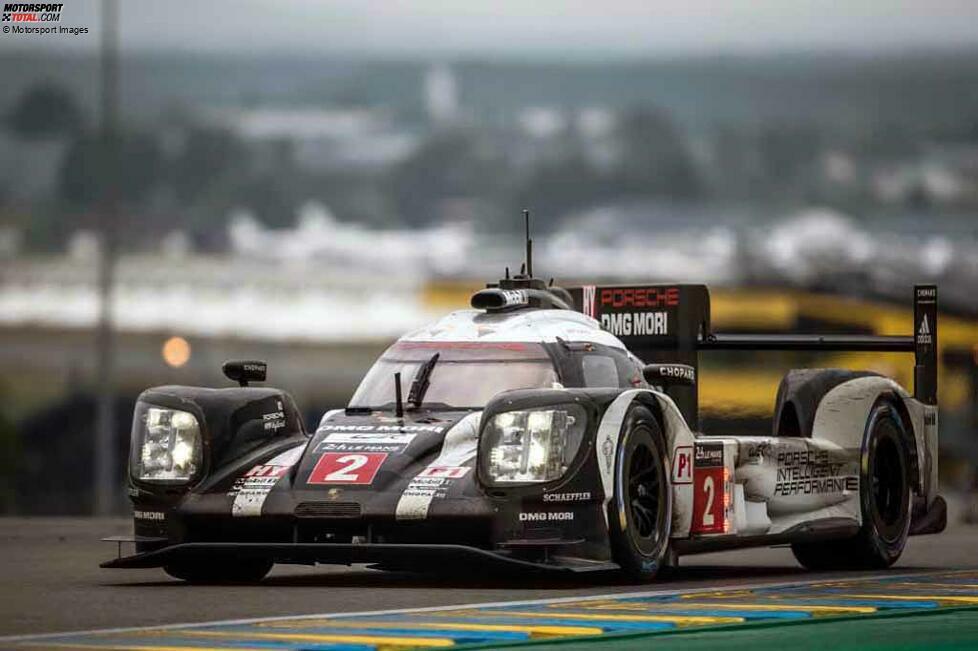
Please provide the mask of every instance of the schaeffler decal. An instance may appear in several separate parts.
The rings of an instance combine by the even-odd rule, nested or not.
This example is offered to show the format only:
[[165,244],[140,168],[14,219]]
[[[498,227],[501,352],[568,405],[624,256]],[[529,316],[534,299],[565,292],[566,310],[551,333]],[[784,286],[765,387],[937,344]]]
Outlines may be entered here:
[[249,517],[260,516],[263,505],[268,495],[275,486],[301,458],[305,446],[299,446],[278,455],[265,463],[253,467],[235,481],[227,496],[234,498],[231,507],[232,517]]
[[544,493],[542,498],[544,502],[566,502],[589,501],[592,499],[592,494],[589,490],[582,492],[560,493]]
[[308,484],[351,484],[368,485],[372,483],[377,473],[389,454],[385,453],[335,453],[331,452],[322,454],[308,479]]

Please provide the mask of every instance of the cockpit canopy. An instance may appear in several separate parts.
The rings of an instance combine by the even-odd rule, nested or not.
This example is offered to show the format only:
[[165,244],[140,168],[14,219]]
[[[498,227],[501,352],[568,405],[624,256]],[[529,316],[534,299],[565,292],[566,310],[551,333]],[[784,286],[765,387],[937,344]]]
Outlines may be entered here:
[[[391,346],[377,361],[364,378],[349,404],[350,409],[392,410],[396,403],[394,380],[395,373],[400,373],[406,407],[422,407],[428,409],[481,409],[496,394],[507,390],[574,387],[631,387],[643,385],[641,362],[620,348],[591,343],[550,343],[483,341],[418,341],[402,340]],[[409,404],[413,380],[423,374],[426,364],[429,372],[421,404]]]
[[526,388],[552,388],[559,385],[559,379],[551,358],[542,344],[518,342],[423,342],[401,341],[390,347],[378,360],[364,378],[350,402],[350,408],[390,409],[395,403],[394,373],[401,373],[403,391],[407,396],[410,384],[424,364],[437,353],[438,357],[431,370],[428,387],[423,398],[423,406],[430,408],[449,408],[466,409],[481,408],[497,393],[508,390]]

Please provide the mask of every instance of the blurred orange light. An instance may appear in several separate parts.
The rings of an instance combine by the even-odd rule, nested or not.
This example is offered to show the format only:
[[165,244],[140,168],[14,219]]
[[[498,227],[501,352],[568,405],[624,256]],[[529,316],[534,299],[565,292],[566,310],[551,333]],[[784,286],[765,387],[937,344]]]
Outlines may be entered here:
[[178,336],[174,336],[165,341],[162,348],[162,357],[166,364],[174,368],[179,368],[185,365],[191,356],[191,347],[187,340]]

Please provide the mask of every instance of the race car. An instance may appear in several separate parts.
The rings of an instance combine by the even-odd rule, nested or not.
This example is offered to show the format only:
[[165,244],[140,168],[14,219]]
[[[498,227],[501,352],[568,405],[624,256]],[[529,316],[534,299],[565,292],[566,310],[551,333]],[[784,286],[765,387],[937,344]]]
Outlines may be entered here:
[[[909,536],[943,531],[947,505],[938,494],[937,287],[928,284],[914,287],[914,335],[725,335],[711,331],[709,289],[695,284],[589,285],[565,289],[533,277],[529,248],[524,269],[473,294],[470,306],[400,338],[376,360],[345,408],[328,411],[312,432],[306,430],[292,397],[278,389],[249,386],[266,378],[266,365],[259,361],[227,362],[224,374],[241,386],[225,388],[162,386],[142,392],[134,412],[128,480],[136,535],[109,540],[135,543],[135,553],[102,563],[107,568],[158,568],[190,582],[248,582],[262,579],[275,563],[367,564],[388,570],[453,570],[495,563],[524,572],[617,572],[634,581],[650,580],[684,554],[787,543],[805,568],[884,568],[898,560]],[[700,356],[715,350],[849,350],[914,353],[916,362],[913,393],[877,373],[835,369],[795,369],[784,375],[774,406],[773,430],[745,436],[698,430],[697,380]]]

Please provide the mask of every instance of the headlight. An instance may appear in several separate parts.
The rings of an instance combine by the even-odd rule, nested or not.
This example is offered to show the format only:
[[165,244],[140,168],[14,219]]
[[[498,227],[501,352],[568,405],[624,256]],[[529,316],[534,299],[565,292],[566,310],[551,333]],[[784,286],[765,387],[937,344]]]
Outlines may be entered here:
[[202,444],[199,424],[195,416],[185,411],[151,406],[141,406],[137,411],[134,427],[133,453],[131,462],[133,475],[137,480],[149,482],[173,482],[188,481],[197,474],[202,462]]
[[563,476],[573,460],[580,446],[586,426],[586,414],[582,406],[569,404],[546,409],[533,409],[512,411],[496,414],[485,426],[482,434],[483,440],[480,452],[484,478],[491,484],[535,483],[553,481]]

